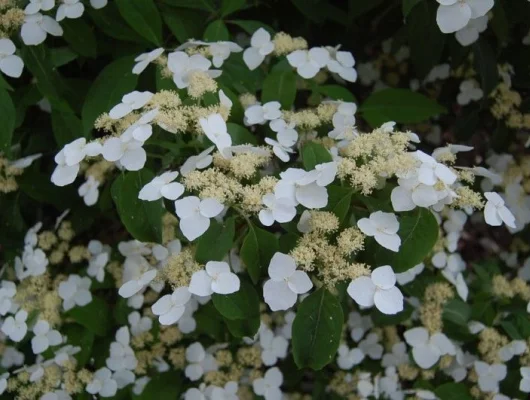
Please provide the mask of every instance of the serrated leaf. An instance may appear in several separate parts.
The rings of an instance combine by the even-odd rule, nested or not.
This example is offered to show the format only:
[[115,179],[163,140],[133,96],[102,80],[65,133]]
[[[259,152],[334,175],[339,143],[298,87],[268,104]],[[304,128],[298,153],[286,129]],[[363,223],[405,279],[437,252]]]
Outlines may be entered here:
[[[132,69],[134,65],[134,57],[126,57],[117,60],[106,66],[97,77],[87,93],[82,110],[82,116],[83,128],[85,133],[91,131],[96,120],[102,113],[109,112],[111,108],[121,102],[121,98],[126,94],[134,90],[139,76],[132,73]],[[112,85],[108,84],[112,81]]]
[[283,109],[290,109],[293,104],[296,97],[296,82],[297,78],[295,73],[291,70],[286,70],[282,71],[276,71],[268,74],[263,83],[262,94],[262,102],[279,101]]
[[135,172],[131,171],[124,173],[117,178],[112,185],[111,190],[111,195],[116,207],[121,220],[130,234],[136,239],[142,242],[151,242],[160,243],[162,240],[162,216],[164,213],[161,200],[157,201],[146,201],[138,199],[138,195],[141,189],[154,178],[154,174],[149,170],[145,168]]
[[342,308],[340,303],[337,297],[333,295],[325,288],[321,288],[305,298],[299,306],[293,325],[292,332],[292,342],[294,359],[298,368],[308,367],[315,370],[321,369],[333,360],[337,351],[340,341],[344,319]]
[[133,30],[150,42],[158,46],[162,46],[162,21],[158,10],[153,0],[115,0],[119,11],[123,18]]
[[302,159],[304,167],[307,171],[313,170],[316,165],[333,161],[332,160],[332,157],[329,151],[322,145],[318,143],[309,141],[305,144],[302,149]]
[[380,127],[384,122],[393,121],[400,123],[418,123],[426,120],[430,118],[446,112],[445,108],[436,102],[419,93],[406,89],[385,89],[376,92],[369,96],[363,104],[360,110],[364,119],[373,127]]

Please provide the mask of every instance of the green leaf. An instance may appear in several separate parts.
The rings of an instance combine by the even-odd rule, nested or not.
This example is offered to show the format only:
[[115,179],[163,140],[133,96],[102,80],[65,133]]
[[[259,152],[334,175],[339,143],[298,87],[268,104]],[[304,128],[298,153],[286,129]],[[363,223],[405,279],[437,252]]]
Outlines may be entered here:
[[258,68],[252,71],[250,71],[244,62],[242,57],[242,53],[236,53],[231,55],[229,59],[224,62],[222,75],[217,80],[224,86],[231,88],[236,92],[240,94],[243,93],[250,93],[254,94],[259,90],[264,79],[264,72]]
[[0,126],[0,152],[9,152],[11,145],[14,131],[15,127],[16,115],[16,110],[10,96],[6,90],[0,88],[0,114],[2,117],[2,122]]
[[222,261],[228,253],[232,247],[235,233],[235,220],[233,217],[228,219],[222,224],[213,219],[211,220],[209,229],[201,236],[197,243],[195,258],[199,263],[205,263],[209,261]]
[[497,59],[494,51],[484,38],[479,38],[473,45],[474,65],[476,70],[480,76],[481,80],[481,87],[484,92],[485,97],[496,87],[499,82],[499,78],[497,66]]
[[219,20],[214,21],[208,25],[204,33],[204,40],[212,42],[219,41],[225,41],[229,40],[229,33],[227,28],[223,21]]
[[23,175],[17,177],[17,183],[22,191],[31,198],[39,202],[53,205],[55,207],[59,210],[63,210],[71,207],[73,203],[78,200],[77,190],[71,185],[63,187],[56,187],[50,180],[50,175],[39,172],[38,168],[35,165],[36,168],[26,169]]
[[228,132],[232,138],[232,144],[234,145],[251,144],[256,145],[258,144],[257,139],[248,129],[240,125],[233,123],[227,123]]
[[316,165],[323,163],[332,162],[332,157],[329,151],[322,145],[318,143],[310,141],[305,144],[302,149],[302,159],[304,167],[307,171],[313,170]]
[[116,207],[121,220],[130,234],[136,239],[143,242],[153,242],[160,243],[162,240],[162,216],[164,212],[161,201],[146,201],[138,199],[138,194],[143,186],[148,183],[154,178],[154,174],[149,170],[145,168],[139,171],[130,171],[119,176],[112,185],[111,190],[111,195]]
[[339,346],[344,319],[342,308],[338,298],[333,295],[323,287],[306,297],[299,306],[293,325],[292,332],[292,342],[294,359],[298,368],[308,367],[318,371],[333,360]]
[[214,294],[211,297],[216,308],[223,317],[229,320],[234,320],[251,318],[259,315],[259,310],[260,300],[256,291],[252,285],[245,280],[241,280],[241,285],[239,291],[228,295]]
[[393,325],[393,326],[401,324],[410,318],[414,310],[413,307],[406,303],[404,305],[404,310],[394,315],[384,314],[377,310],[375,310],[371,313],[371,317],[373,321],[376,326],[389,326]]
[[33,75],[36,81],[36,85],[43,97],[47,98],[51,102],[52,108],[64,111],[73,112],[72,106],[76,106],[75,102],[79,101],[78,93],[72,92],[51,64],[48,56],[46,47],[43,44],[38,46],[24,46],[21,50],[21,55],[24,61],[24,65],[28,68]]
[[129,26],[144,38],[150,42],[158,46],[162,46],[162,21],[158,10],[153,0],[115,0],[120,13]]
[[228,329],[233,336],[238,338],[249,337],[253,337],[257,332],[259,328],[260,324],[260,315],[251,318],[235,320],[224,319]]
[[56,48],[49,49],[49,55],[50,61],[52,66],[56,67],[60,67],[67,64],[71,62],[79,57],[79,55],[73,51],[70,47],[60,47]]
[[11,91],[13,91],[13,89],[11,85],[5,80],[2,74],[0,74],[0,89],[5,89]]
[[176,9],[168,7],[162,7],[162,18],[170,30],[180,43],[184,43],[190,38],[200,37],[201,33],[203,32],[204,14],[195,10],[183,9]]
[[215,6],[213,0],[161,0],[166,3],[173,6],[185,8],[195,9],[212,12],[215,12]]
[[398,233],[401,239],[401,245],[398,253],[393,252],[382,247],[373,240],[367,246],[366,252],[372,261],[374,266],[390,265],[396,273],[401,273],[409,269],[422,262],[426,256],[430,253],[438,238],[438,233],[439,227],[435,217],[429,209],[421,208],[416,208],[415,210],[399,214],[399,229]]
[[367,2],[363,1],[355,0],[348,0],[348,16],[350,20],[357,18],[367,13],[381,4],[385,0],[372,0]]
[[93,332],[89,330],[84,328],[80,325],[76,324],[69,324],[64,327],[64,331],[62,330],[67,338],[67,343],[73,346],[77,346],[81,348],[79,352],[74,355],[78,363],[78,367],[82,367],[87,363],[91,357],[91,353],[93,349],[93,344],[95,336]]
[[243,241],[240,251],[240,256],[254,284],[257,283],[260,277],[267,268],[273,255],[278,251],[279,247],[278,238],[272,233],[259,228],[250,223],[249,230]]
[[446,303],[443,310],[442,317],[443,319],[448,320],[458,325],[462,326],[467,327],[467,323],[470,318],[471,314],[471,306],[459,299],[455,298]]
[[318,92],[325,96],[329,97],[334,100],[339,100],[347,102],[356,102],[356,98],[349,90],[342,86],[338,85],[331,84],[329,85],[316,85],[314,89]]
[[176,371],[169,371],[167,372],[157,373],[153,375],[139,396],[133,394],[132,399],[135,400],[139,400],[168,399],[178,399],[183,390],[182,385],[182,378],[180,373]]
[[295,73],[291,70],[286,70],[282,71],[276,71],[269,74],[265,79],[263,83],[262,94],[261,98],[263,102],[278,101],[280,102],[283,109],[290,109],[294,102],[296,97],[296,82],[297,78]]
[[443,106],[419,93],[406,89],[385,89],[374,93],[368,97],[361,107],[362,117],[373,127],[380,127],[384,122],[393,121],[400,123],[418,123],[447,111]]
[[66,19],[61,22],[61,26],[64,32],[63,36],[66,41],[75,52],[83,56],[88,57],[95,58],[97,54],[97,42],[92,28],[82,19]]
[[328,205],[326,206],[326,210],[333,212],[339,219],[341,223],[345,222],[351,203],[353,192],[351,188],[347,188],[335,185],[330,185],[327,187],[328,191]]
[[103,70],[97,77],[87,93],[82,110],[82,119],[84,132],[90,132],[96,119],[102,114],[110,111],[111,108],[121,102],[121,98],[126,94],[134,90],[139,76],[132,73],[132,69],[134,64],[133,57],[126,57],[117,60],[106,66]]
[[230,20],[229,23],[233,24],[238,26],[249,34],[251,35],[260,28],[262,28],[269,32],[272,36],[275,32],[275,30],[270,26],[264,23],[259,21],[249,20]]
[[222,2],[221,11],[221,15],[222,17],[226,17],[228,15],[240,10],[244,8],[246,4],[246,0],[223,0]]
[[85,306],[81,307],[77,306],[65,313],[67,316],[90,331],[99,336],[105,336],[108,332],[112,325],[112,319],[108,305],[106,301],[99,297],[93,296],[92,301]]
[[411,11],[414,7],[415,6],[423,0],[403,0],[402,3],[402,8],[403,16],[406,18]]
[[446,37],[440,30],[436,22],[436,12],[438,3],[430,1],[423,1],[412,8],[406,18],[406,28],[408,43],[410,46],[412,63],[416,71],[419,78],[423,78],[440,62],[444,49]]
[[465,384],[461,383],[446,383],[437,387],[434,391],[435,395],[441,400],[471,400],[473,397],[470,395],[469,390]]
[[96,10],[91,7],[87,7],[87,10],[97,27],[108,36],[122,41],[146,43],[144,39],[128,26],[120,14],[120,13],[115,2],[110,2],[104,8]]
[[83,132],[81,120],[73,113],[64,112],[52,110],[51,119],[52,117],[52,125],[53,133],[57,144],[61,149],[65,145],[82,136],[83,136]]
[[197,334],[204,334],[219,342],[223,342],[225,335],[225,330],[226,332],[224,321],[225,321],[215,308],[211,302],[203,306],[202,306],[194,313],[193,317],[196,321],[196,330]]
[[504,330],[512,340],[524,340],[524,338],[519,332],[517,328],[512,322],[508,321],[502,321],[500,324]]

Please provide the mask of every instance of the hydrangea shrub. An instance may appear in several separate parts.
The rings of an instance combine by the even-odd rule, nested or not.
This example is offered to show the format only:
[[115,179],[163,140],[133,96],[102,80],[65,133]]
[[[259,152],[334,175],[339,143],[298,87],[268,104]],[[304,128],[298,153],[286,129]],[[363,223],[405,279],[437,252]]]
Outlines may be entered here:
[[[3,260],[0,284],[0,392],[1,398],[55,400],[104,398],[212,400],[233,399],[524,399],[530,391],[530,263],[527,226],[530,221],[530,157],[525,153],[530,125],[528,110],[529,3],[523,0],[418,0],[357,2],[303,1],[261,3],[242,0],[61,0],[0,0],[0,248]],[[373,38],[365,46],[340,37],[361,27]],[[305,35],[294,25],[293,20],[309,27]],[[268,15],[284,8],[285,16]]]

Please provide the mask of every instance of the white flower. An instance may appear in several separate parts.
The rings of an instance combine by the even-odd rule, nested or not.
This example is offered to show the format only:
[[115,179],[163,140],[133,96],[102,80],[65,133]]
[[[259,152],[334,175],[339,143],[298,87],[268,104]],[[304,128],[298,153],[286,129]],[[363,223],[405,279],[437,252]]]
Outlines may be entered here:
[[13,308],[15,304],[13,300],[16,294],[16,285],[14,282],[3,280],[0,287],[0,315],[4,316]]
[[224,388],[216,387],[211,386],[211,390],[210,397],[211,400],[240,400],[237,394],[238,390],[238,383],[234,381],[230,381],[225,384]]
[[132,370],[136,368],[138,362],[135,356],[134,350],[130,346],[130,334],[127,327],[123,326],[117,330],[115,337],[116,341],[111,343],[109,356],[106,360],[106,364],[109,369],[113,371]]
[[117,162],[127,170],[130,171],[137,171],[143,168],[147,159],[146,151],[142,147],[144,142],[133,138],[132,131],[127,130],[119,137],[113,137],[105,141],[102,150],[102,154],[106,161]]
[[133,336],[136,336],[145,332],[149,332],[152,327],[152,322],[151,318],[147,317],[148,316],[141,317],[140,313],[136,311],[132,311],[128,316],[128,321],[130,325],[130,331]]
[[4,392],[7,387],[7,379],[9,376],[9,372],[6,372],[0,375],[0,395],[4,393]]
[[309,172],[296,168],[290,168],[280,174],[281,180],[275,185],[275,194],[276,198],[289,198],[296,204],[301,204],[305,207],[311,209],[316,209],[326,207],[328,200],[328,194],[326,188],[317,184],[318,173]]
[[212,114],[205,118],[200,118],[199,121],[201,127],[208,138],[218,149],[223,155],[226,149],[232,145],[232,139],[228,132],[226,123],[220,114]]
[[359,364],[363,361],[365,356],[362,350],[358,348],[351,349],[350,350],[346,344],[341,344],[338,349],[337,364],[341,369],[346,370],[351,370],[354,366]]
[[137,62],[133,68],[132,73],[135,74],[140,74],[146,69],[148,65],[164,53],[164,48],[158,48],[149,52],[143,53],[136,57],[134,61]]
[[89,175],[86,181],[79,187],[78,192],[79,196],[83,198],[84,203],[88,206],[94,205],[97,201],[99,196],[99,192],[98,188],[101,182],[95,179],[93,175]]
[[238,53],[244,50],[240,46],[233,42],[227,41],[220,41],[211,43],[203,42],[197,42],[198,44],[207,45],[209,48],[209,52],[212,58],[212,62],[214,67],[219,68],[223,65],[224,61],[228,59],[231,53]]
[[413,347],[412,351],[414,362],[423,369],[428,369],[438,362],[441,356],[449,354],[453,355],[456,354],[456,349],[449,339],[442,333],[435,333],[431,337],[425,328],[421,327],[418,327],[407,330],[404,334],[405,339],[408,344]]
[[251,46],[244,51],[243,55],[243,59],[245,63],[250,70],[256,69],[263,61],[267,55],[273,52],[274,48],[274,44],[271,40],[271,35],[264,28],[260,28],[255,31],[251,38]]
[[520,369],[520,373],[522,378],[519,386],[519,390],[526,393],[530,393],[530,367],[521,367]]
[[472,18],[477,18],[485,15],[494,5],[494,0],[437,0],[440,4],[438,8],[436,20],[438,25],[443,33],[453,33],[465,27]]
[[181,167],[180,171],[183,176],[187,176],[191,172],[197,169],[203,169],[207,167],[212,163],[213,159],[211,153],[215,148],[215,146],[211,146],[196,156],[192,156],[187,159]]
[[240,281],[236,274],[231,272],[227,262],[210,261],[206,263],[204,270],[197,271],[192,275],[189,287],[190,293],[200,296],[208,296],[214,293],[223,294],[230,294],[238,291],[240,287]]
[[438,162],[432,157],[423,152],[418,150],[414,154],[417,159],[421,162],[421,164],[418,170],[418,181],[423,184],[431,186],[435,185],[439,180],[448,185],[454,184],[458,176],[445,165]]
[[506,365],[502,364],[493,364],[491,365],[481,361],[474,361],[474,369],[478,376],[478,384],[481,391],[486,392],[498,392],[499,382],[501,381],[506,377],[507,373],[507,369]]
[[296,50],[288,55],[287,54],[287,59],[290,65],[295,68],[300,76],[305,79],[310,79],[316,76],[319,71],[328,64],[330,57],[329,51],[326,48],[316,47],[309,50]]
[[66,391],[62,390],[56,390],[52,392],[49,392],[41,396],[39,400],[72,400],[72,398]]
[[271,279],[267,280],[264,285],[263,291],[264,301],[268,304],[272,311],[287,310],[295,304],[299,294],[307,293],[313,286],[312,282],[306,272],[297,270],[295,260],[290,256],[276,251],[270,262],[268,269],[268,273]]
[[88,275],[95,278],[99,282],[103,282],[105,274],[105,267],[109,260],[111,251],[109,246],[105,246],[100,242],[96,240],[91,240],[88,244],[88,249],[91,255],[87,272]]
[[51,177],[51,181],[58,186],[64,186],[73,182],[77,176],[80,168],[79,163],[87,156],[95,156],[101,153],[101,145],[96,142],[86,144],[86,138],[78,138],[65,146],[59,153],[57,153],[54,159],[57,165]]
[[27,326],[26,322],[28,314],[25,310],[21,309],[14,315],[16,317],[10,316],[5,319],[1,329],[2,332],[10,338],[13,342],[19,342],[23,339],[27,332]]
[[284,162],[289,162],[290,158],[289,154],[295,152],[288,146],[286,146],[280,142],[270,138],[266,137],[264,140],[265,142],[273,147],[273,152],[280,160]]
[[293,122],[289,124],[286,123],[284,119],[279,118],[270,121],[269,125],[272,130],[277,133],[277,138],[279,143],[283,146],[287,147],[291,147],[295,145],[298,139],[298,132],[294,129],[295,125]]
[[133,111],[144,107],[151,99],[154,94],[148,91],[141,92],[137,91],[133,91],[123,96],[121,102],[115,106],[110,110],[109,115],[112,119],[119,119],[127,115]]
[[172,182],[177,178],[179,173],[175,171],[167,171],[159,176],[155,177],[140,190],[138,198],[142,200],[153,201],[158,200],[163,197],[169,200],[175,200],[183,194],[185,189],[183,185],[177,182]]
[[125,298],[131,297],[139,292],[147,286],[156,277],[157,273],[157,269],[151,269],[138,276],[138,275],[129,280],[122,285],[119,290],[119,295]]
[[357,78],[357,72],[354,68],[355,60],[351,52],[343,51],[338,51],[334,52],[331,52],[331,57],[327,63],[327,67],[329,71],[337,74],[346,81],[351,82],[356,82]]
[[62,0],[62,4],[60,4],[57,10],[56,19],[57,21],[61,21],[65,18],[74,19],[81,17],[84,11],[84,5],[78,0]]
[[387,367],[392,366],[396,367],[403,364],[408,364],[409,360],[409,357],[407,353],[407,348],[405,342],[397,342],[392,347],[392,352],[384,355],[381,363],[383,367]]
[[370,333],[366,338],[359,342],[359,349],[366,355],[372,359],[377,360],[381,359],[384,350],[383,346],[379,342],[379,336],[375,333]]
[[442,64],[434,66],[424,80],[424,83],[435,82],[433,81],[440,80],[444,80],[448,78],[450,73],[451,68],[449,64],[445,63],[446,64]]
[[63,30],[59,24],[51,17],[40,13],[37,13],[26,15],[24,23],[21,29],[21,36],[25,45],[40,45],[46,38],[47,34],[50,34],[54,36],[62,36]]
[[348,325],[351,330],[350,335],[352,339],[356,342],[362,339],[365,333],[373,327],[373,323],[369,315],[364,315],[364,316],[357,312],[350,312],[348,319]]
[[159,316],[159,322],[163,325],[171,325],[178,321],[185,312],[185,305],[191,299],[191,294],[187,287],[179,287],[170,295],[166,295],[160,298],[152,307],[152,311],[154,315]]
[[10,77],[17,78],[21,76],[24,64],[21,58],[15,54],[16,48],[13,42],[9,39],[5,38],[0,38],[0,70],[6,75]]
[[204,373],[217,370],[217,364],[213,355],[206,352],[200,342],[195,342],[189,346],[186,350],[186,360],[189,362],[184,371],[186,377],[193,381],[197,381],[202,377]]
[[23,157],[17,160],[11,161],[10,161],[9,165],[14,167],[17,168],[23,169],[29,167],[33,162],[34,161],[42,157],[42,153],[39,153],[24,157]]
[[263,378],[255,379],[252,383],[254,393],[265,398],[265,400],[282,400],[283,396],[280,388],[283,382],[283,375],[277,367],[268,369]]
[[94,395],[98,394],[102,397],[111,397],[115,395],[117,391],[117,383],[112,377],[112,372],[108,368],[104,367],[97,370],[94,374],[91,382],[87,384],[86,389],[87,392]]
[[394,211],[410,211],[417,207],[427,207],[434,206],[439,200],[438,192],[436,190],[433,186],[420,183],[417,176],[415,176],[408,178],[398,178],[398,186],[393,189],[391,193],[391,200]]
[[168,63],[167,65],[169,69],[173,74],[173,79],[178,88],[181,89],[188,87],[190,75],[196,71],[206,72],[210,77],[215,78],[221,75],[221,71],[217,70],[209,70],[212,64],[208,59],[201,55],[197,54],[190,56],[187,53],[180,51],[169,53],[168,58]]
[[92,301],[92,296],[90,292],[91,280],[86,277],[82,278],[78,275],[71,274],[67,280],[60,283],[58,290],[59,297],[63,298],[63,307],[66,312],[76,306],[84,306],[88,304]]
[[15,348],[10,346],[6,346],[4,351],[2,357],[0,365],[6,370],[11,368],[15,366],[20,366],[24,364],[25,357],[23,353],[19,351]]
[[348,139],[352,139],[351,135],[356,135],[355,125],[356,121],[355,114],[357,110],[356,104],[351,102],[340,102],[338,107],[332,118],[332,122],[334,129],[328,133],[328,136],[332,138],[337,140]]
[[455,36],[459,43],[463,46],[468,46],[478,40],[479,34],[485,31],[487,27],[488,23],[488,16],[484,14],[484,16],[472,19],[469,22],[466,26],[456,32]]
[[378,211],[370,214],[369,218],[363,218],[358,221],[357,225],[364,234],[368,236],[374,237],[377,242],[382,246],[392,251],[397,252],[401,244],[401,239],[397,233],[399,229],[399,223],[395,214],[391,213],[387,213],[380,211]]
[[32,349],[34,354],[39,354],[47,350],[50,346],[54,346],[58,345],[62,343],[62,337],[59,331],[51,329],[49,323],[44,320],[39,320],[33,328],[34,336],[31,341]]
[[245,110],[245,123],[249,125],[263,124],[267,121],[270,121],[278,119],[281,117],[281,104],[277,101],[271,101],[262,105],[260,104],[256,104],[252,105]]
[[177,216],[180,218],[180,228],[185,237],[191,242],[206,232],[210,225],[210,219],[218,215],[223,211],[224,207],[218,200],[212,198],[208,198],[201,200],[195,196],[189,196],[182,199],[175,201],[175,207]]
[[288,343],[287,339],[282,336],[275,336],[273,332],[269,328],[265,328],[259,332],[259,337],[260,335],[259,341],[261,349],[261,356],[264,366],[272,366],[277,363],[278,359],[284,359],[287,355]]
[[485,192],[484,195],[488,201],[487,202],[484,209],[484,217],[487,224],[493,226],[500,226],[504,222],[508,226],[515,229],[515,218],[508,208],[505,206],[505,202],[500,195],[494,192]]
[[482,88],[478,87],[477,82],[473,79],[463,80],[460,86],[460,92],[457,96],[457,103],[460,105],[466,105],[473,101],[478,101],[483,97],[483,93]]
[[385,314],[395,314],[403,311],[403,296],[400,290],[395,286],[396,280],[395,275],[391,267],[387,265],[379,267],[372,271],[371,277],[363,276],[351,281],[347,289],[348,294],[360,305],[364,307],[371,307],[375,304],[378,310]]
[[498,354],[501,360],[505,362],[509,361],[515,356],[519,356],[523,354],[527,350],[526,342],[522,340],[514,340],[509,343],[498,350]]
[[259,214],[259,218],[261,223],[266,226],[271,226],[276,221],[280,223],[286,223],[292,221],[296,214],[296,209],[295,205],[290,198],[277,198],[272,194],[269,193],[262,197],[262,202],[267,208],[260,211]]
[[55,0],[30,0],[30,2],[29,2],[24,10],[25,14],[35,14],[41,11],[50,11],[55,5]]

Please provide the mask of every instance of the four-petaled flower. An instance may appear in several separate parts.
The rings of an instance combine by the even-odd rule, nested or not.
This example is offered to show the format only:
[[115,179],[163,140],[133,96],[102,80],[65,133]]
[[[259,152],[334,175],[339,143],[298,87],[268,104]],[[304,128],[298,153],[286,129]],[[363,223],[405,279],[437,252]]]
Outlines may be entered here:
[[395,214],[378,211],[373,213],[367,218],[363,218],[358,221],[357,225],[364,234],[368,236],[373,236],[376,241],[382,246],[394,252],[398,252],[401,244],[401,239],[397,233],[399,229],[399,223]]
[[180,218],[180,228],[185,237],[190,241],[192,241],[201,236],[210,227],[210,218],[216,217],[218,215],[223,211],[224,207],[219,201],[213,198],[207,198],[202,200],[195,196],[189,196],[182,199],[175,201],[175,207],[177,216]]
[[208,296],[214,293],[223,294],[230,294],[238,291],[240,287],[240,281],[236,274],[231,272],[227,262],[210,261],[205,264],[205,269],[196,272],[192,275],[189,287],[190,293],[200,296]]

